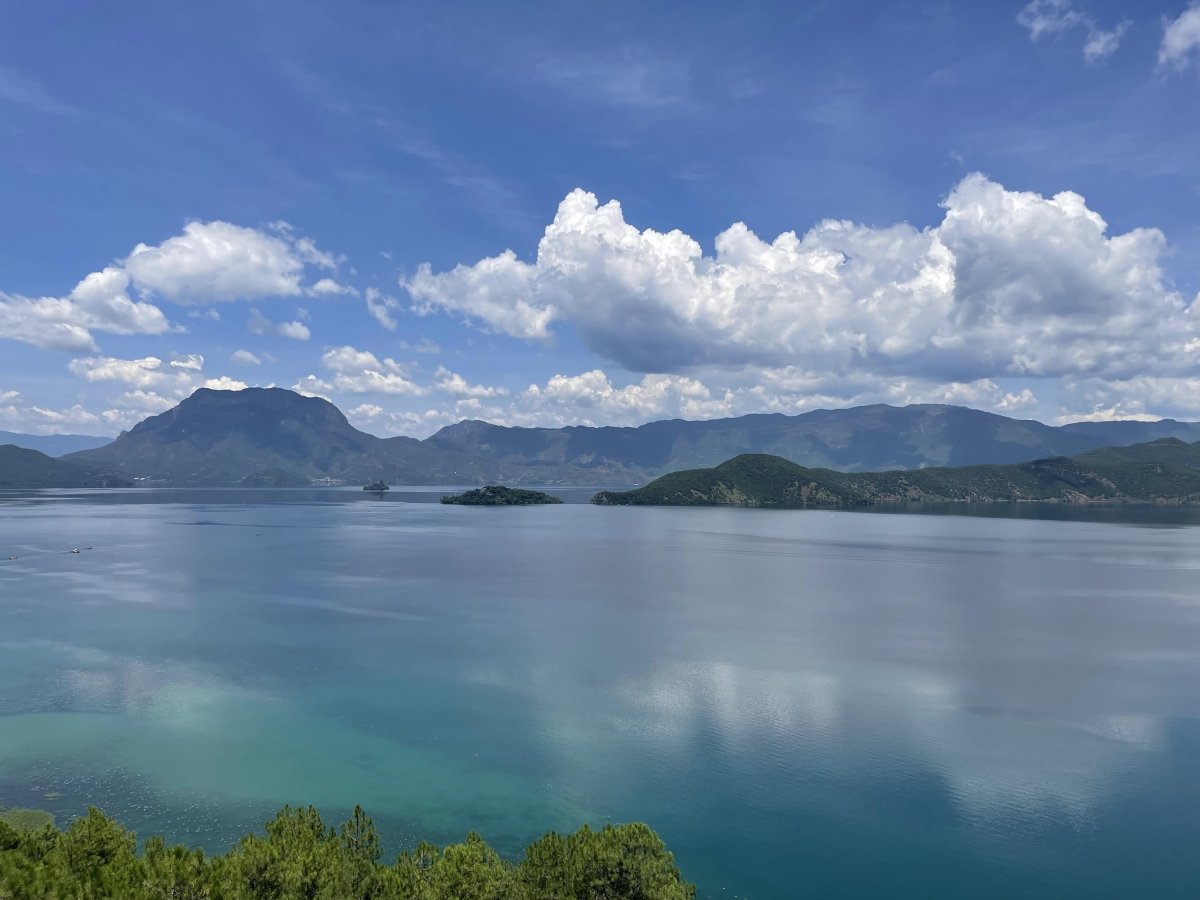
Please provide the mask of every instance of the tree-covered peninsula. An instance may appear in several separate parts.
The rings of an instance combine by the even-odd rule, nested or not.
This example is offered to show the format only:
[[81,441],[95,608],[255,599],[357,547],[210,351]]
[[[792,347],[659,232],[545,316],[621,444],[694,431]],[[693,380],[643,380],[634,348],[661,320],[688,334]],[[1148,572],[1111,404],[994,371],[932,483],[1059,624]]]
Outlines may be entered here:
[[1200,442],[1189,444],[1173,437],[1148,443],[1096,450],[1069,457],[1057,457],[1013,465],[987,465],[864,473],[847,473],[803,467],[779,457],[760,454],[741,455],[713,468],[689,470],[669,474],[633,491],[597,493],[591,502],[601,505],[664,505],[784,507],[842,507],[905,503],[981,503],[1034,501],[1068,503],[1114,502],[1183,504],[1200,502]]
[[538,491],[523,489],[516,489],[498,485],[491,485],[468,491],[462,494],[442,496],[441,503],[446,504],[486,506],[498,506],[562,504],[561,498]]
[[328,827],[314,808],[284,808],[261,834],[250,834],[224,855],[209,856],[200,850],[168,845],[159,837],[147,839],[140,853],[135,835],[94,808],[60,832],[50,825],[20,830],[0,821],[0,899],[13,900],[84,898],[121,898],[125,900],[419,900],[675,900],[689,900],[695,896],[659,837],[646,824],[610,825],[596,832],[585,826],[570,836],[550,833],[531,844],[517,863],[507,861],[474,833],[461,843],[440,848],[425,842],[388,864],[381,861],[380,837],[370,817],[359,807],[339,829]]

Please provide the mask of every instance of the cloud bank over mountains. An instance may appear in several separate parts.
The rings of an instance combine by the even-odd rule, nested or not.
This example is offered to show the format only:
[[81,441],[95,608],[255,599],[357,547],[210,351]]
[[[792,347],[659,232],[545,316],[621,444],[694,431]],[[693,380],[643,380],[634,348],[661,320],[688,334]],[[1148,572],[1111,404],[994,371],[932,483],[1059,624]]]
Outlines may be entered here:
[[[1103,217],[1072,191],[1049,196],[1007,189],[979,173],[960,181],[942,202],[943,218],[925,230],[905,223],[879,228],[834,219],[766,241],[739,222],[717,235],[712,255],[685,232],[641,230],[626,221],[620,204],[577,189],[564,198],[529,263],[510,251],[438,274],[425,265],[404,283],[418,313],[449,312],[487,329],[527,340],[548,340],[561,326],[572,325],[594,353],[632,372],[682,375],[759,394],[763,409],[798,393],[835,404],[857,388],[856,395],[973,403],[1013,412],[1035,404],[1034,384],[1051,379],[1086,388],[1090,413],[1144,414],[1144,398],[1180,396],[1192,387],[1200,351],[1200,326],[1190,300],[1175,289],[1161,267],[1167,238],[1153,227],[1112,235]],[[1001,379],[1025,379],[1030,385],[1008,393],[996,386]]]
[[[1078,193],[1014,191],[976,172],[960,180],[942,200],[940,220],[925,229],[904,223],[880,227],[834,219],[766,241],[740,222],[717,234],[710,252],[683,230],[660,232],[627,222],[621,204],[577,188],[564,197],[530,261],[508,251],[438,272],[425,263],[399,283],[411,303],[336,280],[341,260],[281,223],[261,229],[198,221],[154,247],[139,243],[129,256],[87,277],[62,299],[0,294],[0,336],[73,355],[66,368],[85,383],[123,387],[103,412],[76,408],[73,425],[122,427],[169,406],[198,386],[244,387],[242,380],[204,371],[204,355],[174,353],[122,359],[100,354],[95,333],[181,335],[157,303],[186,307],[318,296],[363,319],[358,345],[325,342],[307,310],[296,307],[294,321],[275,321],[251,306],[241,335],[312,342],[316,353],[298,372],[265,371],[278,360],[262,350],[226,350],[222,357],[302,391],[334,399],[364,428],[419,435],[466,417],[512,424],[635,424],[662,417],[708,418],[759,411],[787,412],[871,402],[945,402],[1051,419],[1200,415],[1200,328],[1193,298],[1183,296],[1164,271],[1167,237],[1149,226],[1115,234]],[[423,318],[439,314],[468,323],[467,335],[482,331],[515,339],[531,356],[569,335],[578,337],[596,358],[592,364],[515,384],[476,383],[447,352],[413,331]],[[0,408],[0,426],[49,426],[10,396]],[[430,356],[425,362],[397,358],[403,352]]]

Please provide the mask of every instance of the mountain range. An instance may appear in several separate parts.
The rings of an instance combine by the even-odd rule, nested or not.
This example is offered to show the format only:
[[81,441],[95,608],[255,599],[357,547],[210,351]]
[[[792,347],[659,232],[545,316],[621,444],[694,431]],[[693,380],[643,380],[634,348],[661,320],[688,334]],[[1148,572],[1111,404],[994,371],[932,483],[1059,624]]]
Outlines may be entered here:
[[87,465],[61,461],[38,451],[10,445],[0,445],[0,489],[53,487],[60,488],[128,487],[134,484],[129,478]]
[[51,457],[59,457],[68,453],[100,447],[111,442],[111,438],[85,435],[65,434],[37,435],[0,431],[0,445],[11,445],[26,449],[35,450]]
[[1093,502],[1200,503],[1200,441],[1188,444],[1173,437],[1147,443],[1094,450],[1071,457],[1057,457],[1016,464],[850,473],[804,467],[776,456],[745,453],[715,467],[674,472],[632,491],[601,491],[592,500],[600,505],[839,507],[907,503],[980,503],[1038,501],[1069,503]]
[[237,392],[200,389],[171,410],[147,419],[105,446],[69,454],[65,459],[148,480],[193,484],[292,483],[327,478],[360,483],[379,479],[396,484],[467,484],[488,483],[623,485],[643,483],[668,472],[715,465],[743,453],[766,453],[809,467],[854,472],[1020,462],[1172,437],[1188,442],[1200,440],[1200,423],[1120,421],[1053,426],[950,405],[872,406],[810,412],[798,415],[760,414],[708,421],[663,420],[636,427],[522,428],[469,420],[445,427],[424,441],[406,437],[381,438],[358,430],[328,401],[277,388],[253,388]]

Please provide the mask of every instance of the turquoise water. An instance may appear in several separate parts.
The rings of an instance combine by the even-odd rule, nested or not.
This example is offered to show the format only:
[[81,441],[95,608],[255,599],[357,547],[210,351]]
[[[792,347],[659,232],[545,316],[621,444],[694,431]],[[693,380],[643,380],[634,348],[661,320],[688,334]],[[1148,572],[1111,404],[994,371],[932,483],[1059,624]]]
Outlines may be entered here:
[[219,849],[287,803],[314,803],[333,820],[361,802],[382,826],[390,854],[424,837],[445,843],[475,829],[508,854],[546,830],[643,819],[660,832],[706,897],[1196,897],[1200,873],[1200,533],[1185,513],[1093,515],[1091,521],[815,512],[557,507],[482,509],[428,503],[437,493],[412,489],[376,502],[349,492],[167,492],[10,494],[0,501],[0,804],[50,807],[64,820],[95,802],[137,830]]

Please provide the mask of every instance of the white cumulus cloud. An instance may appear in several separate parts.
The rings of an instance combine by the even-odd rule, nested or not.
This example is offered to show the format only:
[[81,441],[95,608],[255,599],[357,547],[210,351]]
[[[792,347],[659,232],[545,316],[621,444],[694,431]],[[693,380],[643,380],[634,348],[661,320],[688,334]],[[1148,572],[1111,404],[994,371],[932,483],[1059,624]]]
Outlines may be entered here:
[[363,403],[349,410],[347,416],[351,423],[366,431],[394,435],[400,434],[424,437],[447,425],[455,423],[462,418],[453,411],[432,409],[423,412],[409,411],[390,411],[377,404]]
[[96,428],[103,425],[102,418],[79,404],[63,409],[54,409],[36,405],[22,407],[11,404],[0,408],[0,424],[4,429],[36,434],[57,434]]
[[261,359],[253,353],[247,350],[239,349],[230,356],[232,362],[239,365],[254,366],[261,365]]
[[292,389],[320,396],[337,392],[357,394],[384,394],[418,396],[428,393],[427,389],[414,382],[405,367],[390,358],[380,359],[370,352],[349,346],[328,349],[321,357],[322,366],[331,374],[323,378],[312,374],[300,380]]
[[960,383],[1003,376],[1100,375],[1119,378],[1145,369],[1182,370],[1194,365],[1198,354],[1186,344],[1200,333],[1187,301],[1167,284],[1159,264],[1166,238],[1151,227],[1109,236],[1106,222],[1077,193],[1063,192],[1051,197],[1008,189],[975,173],[963,179],[943,202],[943,221],[926,230],[903,224],[880,228],[827,219],[801,235],[789,231],[767,243],[739,222],[717,236],[712,257],[684,232],[640,231],[625,221],[619,204],[577,189],[565,198],[530,264],[509,252],[437,275],[425,266],[405,284],[419,313],[442,310],[467,316],[495,330],[526,338],[546,337],[555,321],[572,323],[592,350],[636,372],[680,372],[707,367],[796,367],[844,375],[865,373]]
[[171,238],[156,246],[139,243],[124,262],[125,270],[140,289],[178,304],[204,304],[266,297],[293,296],[301,293],[307,251],[290,235],[275,235],[221,221],[187,223],[182,234]]
[[251,333],[264,336],[273,335],[300,341],[308,341],[312,335],[308,326],[301,321],[297,320],[276,323],[267,318],[256,308],[251,308],[247,328]]
[[1120,418],[1157,419],[1165,416],[1194,420],[1200,417],[1200,376],[1193,374],[1180,376],[1159,376],[1143,374],[1123,379],[1088,378],[1069,381],[1067,386],[1073,409],[1084,409],[1084,415],[1067,412],[1063,419],[1098,417]]
[[987,409],[1007,415],[1015,415],[1034,408],[1039,400],[1030,388],[1007,391],[990,379],[985,378],[970,382],[952,382],[941,384],[922,383],[903,380],[888,384],[884,389],[888,402],[894,405],[927,404],[941,404],[967,406],[979,409]]
[[241,391],[247,389],[248,385],[245,382],[225,376],[221,376],[216,378],[210,378],[205,380],[202,386],[209,389],[227,391]]
[[[43,349],[70,352],[96,352],[95,332],[127,335],[165,333],[173,329],[157,301],[167,301],[180,305],[200,305],[244,299],[296,296],[308,290],[302,285],[308,267],[332,268],[339,262],[308,239],[285,230],[274,234],[221,221],[188,223],[181,234],[153,246],[140,242],[126,258],[84,277],[67,296],[31,297],[0,291],[0,337],[23,342]],[[310,289],[317,292],[348,291],[329,278],[322,278]],[[279,332],[298,339],[302,330],[287,322]],[[219,322],[219,314],[207,316]]]
[[309,340],[311,336],[311,332],[307,325],[298,321],[292,321],[290,322],[281,322],[276,327],[277,332],[280,336],[291,339],[301,341],[305,341]]
[[0,292],[0,336],[30,344],[41,349],[69,352],[87,352],[96,350],[95,331],[126,335],[135,334],[161,334],[170,330],[170,324],[161,310],[151,303],[132,300],[128,294],[129,278],[120,268],[110,267],[85,277],[67,296],[32,298]]
[[169,367],[194,372],[198,372],[203,370],[205,360],[202,354],[189,354],[171,361]]
[[153,356],[135,359],[122,359],[110,357],[90,357],[73,359],[67,367],[72,373],[90,382],[114,381],[142,389],[170,387],[187,388],[193,380],[189,370],[172,371],[170,366],[165,367],[161,359]]
[[732,411],[731,394],[716,395],[699,380],[677,375],[646,375],[640,381],[617,388],[604,371],[597,369],[574,376],[555,375],[543,385],[530,385],[521,398],[530,415],[543,422],[593,424],[638,424],[653,418],[679,417],[691,419],[706,419],[729,415]]
[[315,295],[357,295],[358,291],[354,288],[350,286],[341,284],[328,276],[320,279],[316,282],[308,289],[308,293]]
[[399,325],[394,317],[394,313],[399,309],[399,303],[392,297],[385,295],[376,288],[370,287],[365,291],[365,299],[368,312],[383,328],[394,331]]
[[436,372],[437,386],[440,391],[458,397],[490,398],[502,396],[506,396],[508,392],[506,388],[502,387],[471,384],[461,375],[447,369],[440,365]]
[[102,414],[108,421],[119,422],[124,421],[128,417],[132,417],[135,422],[149,414],[153,414],[164,411],[178,404],[180,398],[175,396],[167,396],[151,391],[138,389],[121,393],[114,399],[123,407],[118,410],[108,410]]
[[543,338],[549,336],[549,325],[558,315],[558,311],[541,292],[535,281],[538,275],[537,268],[520,261],[512,251],[506,251],[496,257],[485,259],[471,266],[460,265],[450,272],[435,275],[428,264],[422,264],[414,277],[400,282],[413,299],[414,311],[423,316],[438,310],[456,311],[483,322],[495,330],[524,338]]
[[123,359],[111,357],[82,357],[71,360],[67,368],[74,374],[88,382],[97,384],[116,383],[128,388],[107,401],[113,405],[100,413],[98,420],[117,428],[129,428],[146,417],[173,407],[199,387],[227,390],[240,390],[248,386],[244,382],[225,376],[215,378],[207,377],[204,371],[205,360],[201,354],[185,354],[167,363],[157,357],[151,356],[133,359]]

